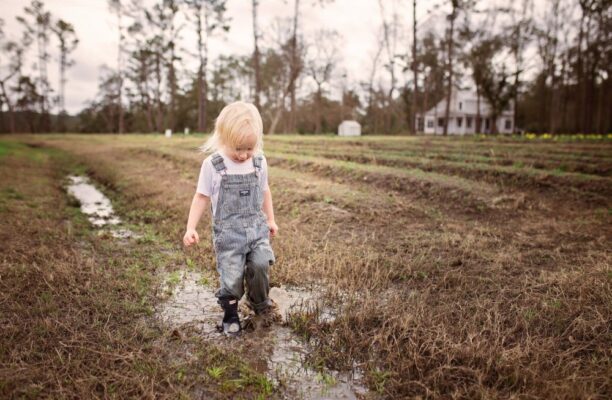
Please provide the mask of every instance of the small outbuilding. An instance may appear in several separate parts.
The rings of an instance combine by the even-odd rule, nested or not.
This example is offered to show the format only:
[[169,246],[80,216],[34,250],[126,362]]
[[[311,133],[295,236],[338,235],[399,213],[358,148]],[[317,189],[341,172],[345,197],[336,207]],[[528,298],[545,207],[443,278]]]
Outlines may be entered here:
[[361,136],[361,125],[357,121],[351,120],[345,120],[339,125],[338,130],[338,136]]

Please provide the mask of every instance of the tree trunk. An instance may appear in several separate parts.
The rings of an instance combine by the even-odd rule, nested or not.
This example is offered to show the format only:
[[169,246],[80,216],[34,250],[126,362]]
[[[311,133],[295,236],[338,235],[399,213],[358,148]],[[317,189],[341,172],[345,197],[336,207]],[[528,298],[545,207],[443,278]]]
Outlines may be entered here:
[[44,22],[45,18],[40,16],[37,20],[37,28],[38,62],[40,85],[40,105],[41,109],[40,120],[40,126],[42,131],[48,132],[51,131],[49,109],[49,100],[50,90],[47,71],[47,61],[49,55],[47,51],[48,38],[47,27],[48,22]]
[[172,44],[170,54],[170,60],[168,72],[168,77],[170,88],[170,101],[168,113],[168,123],[166,127],[170,129],[175,130],[175,119],[176,103],[177,91],[176,74],[174,64],[174,44]]
[[[423,114],[427,113],[428,107],[429,89],[428,80],[428,76],[426,75],[425,74],[424,79],[422,105]],[[426,121],[424,121],[424,131],[426,127]],[[434,121],[434,127],[437,122],[438,121]]]
[[575,131],[579,133],[582,129],[583,111],[584,98],[583,75],[583,58],[582,45],[584,37],[584,28],[585,10],[581,7],[582,14],[580,20],[577,48],[576,76],[577,82],[577,92],[579,101],[575,101],[575,125]]
[[480,108],[481,102],[480,90],[479,86],[476,86],[477,102],[477,111],[475,125],[476,129],[476,133],[480,134],[481,132],[482,134],[481,127],[482,129],[481,122],[481,106]]
[[448,46],[448,58],[447,62],[448,68],[448,78],[446,104],[445,111],[444,126],[443,135],[446,136],[448,132],[448,128],[450,112],[450,104],[452,92],[453,64],[453,54],[454,32],[454,21],[456,17],[457,7],[458,0],[452,0],[453,6],[452,14],[450,18],[450,28]]
[[168,74],[168,81],[170,92],[170,101],[168,113],[168,121],[166,128],[172,129],[174,132],[176,129],[176,119],[177,93],[177,77],[175,64],[174,64],[176,56],[176,45],[177,33],[175,29],[175,19],[178,9],[174,1],[170,1],[169,5],[171,13],[169,17],[169,30],[170,34],[169,51]]
[[[208,47],[209,17],[206,8],[200,3],[198,3],[197,15],[196,19],[197,25],[198,49],[199,66],[197,76],[198,115],[197,130],[199,132],[205,132],[207,128],[206,124],[207,104],[207,86],[206,71],[208,59]],[[202,30],[202,9],[205,9],[204,22],[206,38],[203,39]]]
[[605,85],[606,81],[603,81],[601,85],[599,86],[598,91],[598,95],[597,108],[595,124],[595,132],[603,134],[604,133],[604,128],[602,123],[603,121],[603,108],[605,97]]
[[9,113],[9,120],[10,132],[12,133],[16,133],[16,128],[14,110],[13,106],[7,94],[5,87],[5,81],[0,81],[0,88],[2,91],[2,97],[4,98],[5,102],[7,105]]
[[124,111],[122,101],[122,94],[123,78],[122,73],[123,65],[122,61],[123,45],[123,39],[121,22],[122,20],[122,7],[120,3],[117,9],[118,31],[118,46],[117,65],[118,87],[118,96],[117,100],[118,112],[118,133],[120,134],[124,133]]
[[258,0],[252,0],[252,12],[253,28],[254,48],[253,57],[255,88],[255,95],[254,97],[256,109],[261,110],[261,82],[260,59],[260,54],[258,44],[259,30],[258,32],[257,14]]
[[275,133],[276,127],[280,119],[283,109],[282,103],[284,103],[284,99],[278,107],[271,122],[271,124],[268,133],[269,134],[271,135]]
[[[608,78],[604,83],[606,88],[605,93],[607,93],[608,97],[606,105],[607,104],[612,104],[612,87],[611,80],[610,76],[611,76],[610,72],[608,72]],[[610,132],[612,129],[612,113],[609,109],[606,113],[608,118],[607,123],[604,119],[604,124],[608,124],[606,125],[608,126],[604,125],[604,133],[605,131]]]
[[316,101],[316,116],[315,133],[318,134],[321,132],[321,121],[322,115],[321,111],[322,107],[322,93],[321,84],[317,84]]
[[298,57],[297,52],[298,51],[297,44],[298,21],[299,15],[299,0],[295,0],[294,6],[293,35],[291,41],[291,61],[290,69],[291,69],[289,86],[290,104],[290,110],[288,122],[288,131],[292,133],[295,132],[295,122],[296,100],[296,82],[299,75]]
[[[582,55],[581,64],[581,71],[582,78],[581,82],[582,90],[582,111],[581,128],[581,132],[585,133],[589,131],[590,127],[589,121],[589,117],[591,110],[588,105],[589,99],[589,87],[587,65],[588,67],[588,58],[585,64],[584,54],[581,50],[580,53]],[[590,14],[587,14],[586,23],[586,31],[583,33],[586,47],[588,50],[590,43],[591,18]],[[585,12],[584,8],[582,12]]]
[[414,80],[413,91],[412,122],[411,132],[416,133],[418,132],[417,121],[418,105],[418,76],[417,53],[417,30],[416,7],[416,0],[413,0],[413,46],[412,50],[413,56],[413,78]]
[[551,77],[551,83],[549,103],[550,107],[549,112],[549,127],[548,131],[550,134],[554,134],[556,130],[557,105],[556,98],[556,92],[555,94],[556,86],[556,78],[553,70]]
[[59,68],[60,79],[59,80],[59,108],[58,123],[57,130],[60,132],[65,132],[66,128],[65,114],[65,105],[64,90],[66,81],[65,77],[66,61],[66,50],[64,46],[62,46],[60,57]]
[[489,118],[490,120],[490,133],[494,135],[498,133],[497,125],[497,121],[498,115],[495,113],[491,113]]
[[372,68],[369,78],[368,83],[368,109],[371,110],[372,106],[374,90],[373,86],[374,84],[374,80],[376,72],[377,64],[383,49],[383,45],[381,41],[376,54],[373,61]]
[[567,77],[567,66],[568,62],[567,57],[564,57],[563,60],[561,76],[561,86],[562,90],[561,97],[561,124],[560,128],[562,129],[564,133],[569,132],[570,130],[567,125],[567,117],[568,95],[568,87],[569,83]]
[[163,132],[163,111],[161,97],[161,83],[162,79],[161,74],[161,65],[160,54],[156,52],[156,92],[155,90],[156,98],[155,100],[157,105],[156,110],[156,127],[158,132]]

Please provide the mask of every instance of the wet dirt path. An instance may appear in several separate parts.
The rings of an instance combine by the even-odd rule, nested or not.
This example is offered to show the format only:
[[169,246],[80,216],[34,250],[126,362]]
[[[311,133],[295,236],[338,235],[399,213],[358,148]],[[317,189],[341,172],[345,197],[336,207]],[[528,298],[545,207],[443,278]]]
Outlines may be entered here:
[[[270,297],[278,306],[281,322],[268,327],[258,326],[257,317],[248,313],[245,306],[241,307],[241,319],[254,321],[251,328],[244,331],[240,338],[226,338],[216,327],[222,316],[222,310],[217,304],[213,286],[208,276],[198,272],[182,269],[171,273],[161,272],[163,285],[158,292],[160,301],[155,311],[153,320],[168,327],[193,332],[210,341],[225,345],[232,340],[252,340],[257,337],[253,344],[267,353],[263,356],[266,366],[266,375],[273,382],[280,397],[290,399],[354,399],[363,398],[369,391],[358,381],[363,377],[359,371],[343,372],[335,371],[320,367],[316,369],[308,365],[307,358],[309,352],[308,345],[287,327],[287,320],[290,313],[301,309],[320,310],[324,314],[322,318],[332,319],[333,311],[324,309],[317,301],[314,291],[298,288],[285,288],[275,287],[271,289]],[[87,216],[93,228],[101,234],[108,232],[116,239],[125,240],[130,238],[137,239],[143,236],[121,226],[122,220],[114,211],[110,201],[87,176],[68,176],[66,192],[80,203],[81,212]]]

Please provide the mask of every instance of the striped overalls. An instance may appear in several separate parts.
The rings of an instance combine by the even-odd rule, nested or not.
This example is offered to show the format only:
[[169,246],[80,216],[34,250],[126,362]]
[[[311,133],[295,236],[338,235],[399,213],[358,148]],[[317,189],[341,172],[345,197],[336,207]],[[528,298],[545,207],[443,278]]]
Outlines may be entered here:
[[216,152],[212,157],[212,163],[217,173],[221,174],[221,181],[213,224],[213,241],[216,254],[217,268],[220,275],[220,288],[216,294],[219,300],[230,299],[240,300],[244,293],[243,281],[246,280],[246,298],[249,305],[258,313],[266,309],[271,304],[268,298],[269,288],[269,267],[276,261],[269,240],[269,227],[262,209],[263,199],[263,189],[258,181],[262,163],[262,157],[258,155],[252,157],[255,172],[247,174],[228,174],[222,157]]

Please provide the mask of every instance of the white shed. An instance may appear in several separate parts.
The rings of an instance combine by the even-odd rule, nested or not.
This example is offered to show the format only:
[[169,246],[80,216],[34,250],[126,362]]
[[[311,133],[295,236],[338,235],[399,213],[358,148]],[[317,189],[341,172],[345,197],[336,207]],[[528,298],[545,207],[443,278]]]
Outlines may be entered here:
[[361,136],[361,125],[357,121],[351,120],[345,120],[339,125],[338,130],[338,136]]

